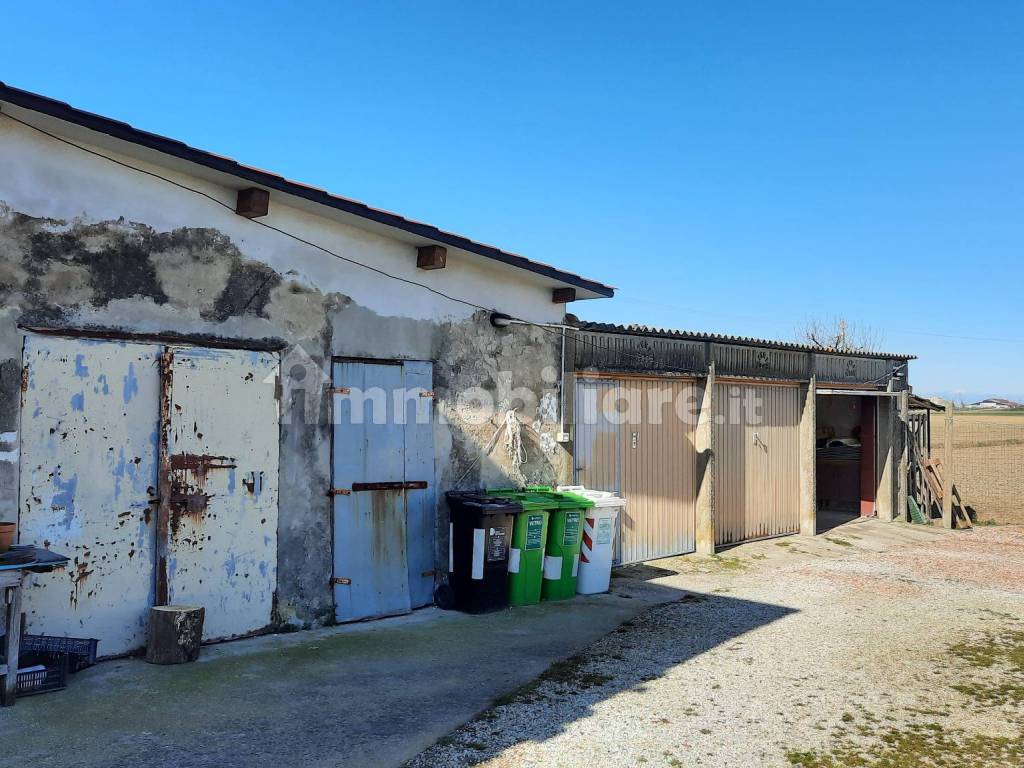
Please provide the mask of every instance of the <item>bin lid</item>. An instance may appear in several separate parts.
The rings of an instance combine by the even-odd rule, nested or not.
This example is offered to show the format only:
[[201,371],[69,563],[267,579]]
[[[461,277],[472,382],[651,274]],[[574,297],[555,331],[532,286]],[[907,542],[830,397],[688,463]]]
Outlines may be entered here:
[[487,489],[487,493],[516,499],[522,501],[524,510],[533,509],[586,509],[594,506],[594,502],[588,498],[571,493],[552,490],[550,486],[528,486],[519,490],[503,488]]
[[558,491],[569,492],[575,495],[583,497],[592,501],[595,507],[620,507],[625,506],[625,499],[612,492],[588,489],[583,486],[559,486]]
[[555,491],[550,493],[550,495],[559,497],[561,508],[586,509],[595,506],[595,502],[587,497],[572,492],[562,491]]
[[483,513],[519,513],[524,508],[518,499],[508,497],[504,495],[498,496],[478,491],[463,492],[449,491],[446,495],[449,505],[470,508]]
[[521,505],[523,511],[549,511],[560,507],[558,502],[541,493],[534,490],[521,490],[502,488],[488,489],[484,492],[489,495],[501,497],[515,501]]

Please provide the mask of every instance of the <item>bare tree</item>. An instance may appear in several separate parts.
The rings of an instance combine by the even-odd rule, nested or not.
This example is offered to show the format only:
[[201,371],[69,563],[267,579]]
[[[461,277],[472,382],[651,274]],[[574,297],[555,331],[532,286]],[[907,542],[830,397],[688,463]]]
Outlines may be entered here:
[[864,353],[871,353],[879,351],[882,337],[878,331],[866,326],[859,326],[843,317],[838,317],[827,320],[810,320],[797,331],[798,340],[816,348],[843,352]]

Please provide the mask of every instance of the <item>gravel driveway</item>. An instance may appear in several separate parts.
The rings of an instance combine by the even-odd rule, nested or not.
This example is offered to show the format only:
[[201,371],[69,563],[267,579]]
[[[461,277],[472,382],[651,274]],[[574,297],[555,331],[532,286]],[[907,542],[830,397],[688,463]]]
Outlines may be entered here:
[[624,569],[612,589],[625,595],[643,579],[646,588],[674,590],[674,602],[651,609],[495,705],[409,763],[412,768],[477,765],[496,767],[529,766],[993,766],[1024,765],[1024,528],[980,528],[965,533],[859,519],[813,539],[795,537],[745,544],[716,557],[687,556]]

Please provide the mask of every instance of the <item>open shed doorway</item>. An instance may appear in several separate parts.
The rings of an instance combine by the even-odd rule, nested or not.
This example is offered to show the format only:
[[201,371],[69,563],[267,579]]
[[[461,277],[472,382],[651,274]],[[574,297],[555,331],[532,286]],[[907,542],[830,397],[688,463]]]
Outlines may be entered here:
[[876,476],[877,416],[877,397],[841,394],[843,395],[818,395],[816,407],[816,490],[818,515],[817,532],[822,533],[859,517],[871,517],[877,514],[876,490],[878,485]]

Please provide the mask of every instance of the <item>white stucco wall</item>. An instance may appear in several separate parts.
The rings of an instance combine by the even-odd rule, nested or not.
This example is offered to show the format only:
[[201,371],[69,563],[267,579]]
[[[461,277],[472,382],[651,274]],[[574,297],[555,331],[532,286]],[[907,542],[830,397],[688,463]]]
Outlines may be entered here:
[[[95,222],[121,218],[144,223],[160,232],[182,227],[210,227],[228,235],[248,258],[258,260],[326,293],[340,291],[378,314],[416,319],[465,318],[474,309],[342,261],[233,213],[236,190],[91,144],[87,148],[201,191],[231,207],[232,211],[192,192],[61,143],[30,128],[0,117],[0,201],[17,211],[36,217]],[[434,288],[452,296],[536,322],[559,322],[565,307],[551,302],[552,282],[531,273],[450,249],[446,269],[433,271],[418,270],[415,246],[298,209],[284,202],[284,195],[272,193],[270,214],[261,221],[349,258]],[[250,185],[238,179],[238,188]]]

